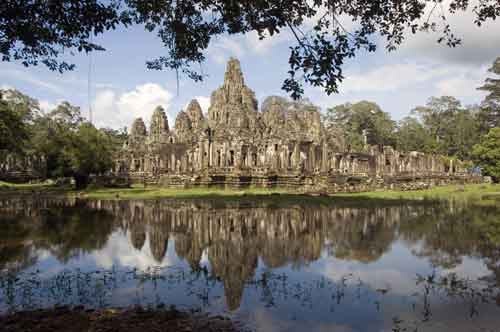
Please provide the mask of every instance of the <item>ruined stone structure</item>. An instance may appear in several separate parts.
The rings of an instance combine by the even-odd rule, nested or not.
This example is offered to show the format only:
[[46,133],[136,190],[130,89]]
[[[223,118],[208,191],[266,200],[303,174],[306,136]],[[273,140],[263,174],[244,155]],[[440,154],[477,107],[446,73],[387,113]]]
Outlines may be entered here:
[[312,105],[304,102],[292,102],[280,97],[269,97],[262,103],[260,112],[254,92],[246,86],[238,60],[232,58],[228,63],[223,85],[211,94],[211,104],[205,117],[198,102],[194,99],[185,111],[181,111],[176,118],[174,128],[170,128],[164,110],[160,107],[153,112],[148,131],[143,120],[139,118],[132,125],[130,137],[117,157],[114,171],[116,175],[125,176],[137,182],[148,182],[167,186],[218,185],[241,186],[281,186],[330,191],[358,191],[389,187],[406,188],[422,187],[470,178],[458,163],[445,162],[443,157],[418,152],[402,153],[388,147],[367,146],[363,153],[346,152],[339,137],[324,128],[319,110]]
[[22,183],[35,180],[41,180],[46,178],[46,159],[42,156],[25,156],[0,150],[0,180],[16,183]]

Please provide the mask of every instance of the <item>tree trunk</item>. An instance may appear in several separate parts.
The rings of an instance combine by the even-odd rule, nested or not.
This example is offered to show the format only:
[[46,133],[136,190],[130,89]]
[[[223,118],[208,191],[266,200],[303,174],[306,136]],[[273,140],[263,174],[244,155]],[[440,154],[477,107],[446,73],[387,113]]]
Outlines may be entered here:
[[89,176],[85,174],[76,174],[72,177],[74,177],[76,190],[82,190],[86,188],[88,186],[89,182]]

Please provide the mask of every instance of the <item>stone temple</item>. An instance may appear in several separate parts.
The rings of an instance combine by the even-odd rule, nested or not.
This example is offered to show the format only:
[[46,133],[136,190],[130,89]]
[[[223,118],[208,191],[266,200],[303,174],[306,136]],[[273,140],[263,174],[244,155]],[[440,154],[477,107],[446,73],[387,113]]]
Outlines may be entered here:
[[148,130],[140,117],[133,122],[128,140],[116,157],[114,172],[115,176],[124,176],[135,182],[173,186],[219,185],[236,186],[280,186],[333,191],[372,190],[376,188],[414,188],[417,184],[422,187],[469,178],[459,162],[450,162],[441,156],[426,154],[419,152],[403,153],[396,151],[391,147],[366,146],[363,153],[344,152],[344,143],[336,132],[326,129],[318,109],[309,103],[289,101],[280,97],[267,97],[259,109],[255,94],[245,83],[239,61],[230,58],[222,86],[212,93],[207,116],[204,115],[198,102],[194,100],[178,114],[173,128],[169,124],[164,110],[160,107],[154,110]]

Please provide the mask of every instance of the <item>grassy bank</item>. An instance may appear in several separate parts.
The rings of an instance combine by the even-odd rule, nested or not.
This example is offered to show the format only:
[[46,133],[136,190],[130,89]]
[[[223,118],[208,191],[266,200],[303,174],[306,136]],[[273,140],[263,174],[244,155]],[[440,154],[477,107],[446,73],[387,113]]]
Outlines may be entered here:
[[240,199],[244,198],[265,199],[314,200],[326,202],[351,200],[356,201],[368,201],[421,200],[435,200],[452,199],[461,200],[480,199],[495,202],[500,202],[500,185],[486,184],[455,185],[436,187],[431,189],[414,191],[380,191],[356,193],[337,193],[327,197],[315,195],[313,192],[304,194],[292,189],[283,189],[277,188],[273,189],[259,188],[237,189],[203,188],[191,188],[187,189],[177,188],[165,188],[150,186],[145,188],[141,185],[136,185],[130,188],[89,188],[84,191],[75,191],[71,188],[54,186],[50,183],[32,184],[11,184],[0,181],[0,194],[41,195],[58,195],[83,197],[91,199],[157,199],[161,198],[204,199]]
[[33,183],[23,183],[19,184],[0,181],[0,195],[8,195],[12,194],[19,195],[39,195],[43,194],[52,195],[63,195],[72,191],[72,187],[68,186],[56,186],[53,181],[49,180],[45,182]]
[[451,199],[456,200],[470,200],[479,201],[485,204],[500,204],[500,185],[455,185],[436,187],[431,189],[415,191],[382,191],[355,193],[337,193],[330,196],[320,196],[314,193],[301,193],[297,191],[282,189],[251,188],[242,190],[232,189],[193,188],[189,189],[179,189],[152,187],[145,188],[137,187],[126,189],[90,189],[84,192],[83,196],[93,199],[151,199],[168,198],[191,199],[254,200],[279,201],[292,201],[297,202],[312,201],[320,203],[333,203],[337,202],[369,205],[373,204],[377,205],[386,203],[393,204],[397,201],[430,201]]
[[415,200],[428,199],[468,198],[467,199],[490,197],[490,196],[494,199],[497,194],[500,199],[500,184],[470,184],[468,185],[452,185],[435,187],[431,189],[411,191],[396,191],[392,190],[388,191],[381,191],[358,193],[339,193],[338,196],[349,197],[359,197],[385,199],[411,199]]

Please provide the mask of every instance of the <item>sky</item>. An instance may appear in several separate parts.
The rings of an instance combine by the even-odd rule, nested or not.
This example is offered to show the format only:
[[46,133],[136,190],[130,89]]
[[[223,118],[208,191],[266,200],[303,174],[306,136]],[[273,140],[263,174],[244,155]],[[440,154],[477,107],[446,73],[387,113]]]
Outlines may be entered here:
[[[89,56],[81,53],[66,59],[77,65],[76,70],[62,74],[52,72],[43,66],[26,68],[17,62],[0,62],[0,88],[15,88],[39,100],[43,110],[48,111],[63,100],[81,107],[83,115],[87,116],[91,104],[94,123],[99,127],[121,128],[130,126],[134,118],[143,117],[147,124],[155,107],[161,104],[167,112],[170,126],[173,127],[176,114],[187,106],[191,99],[197,98],[205,112],[209,107],[211,93],[222,84],[226,61],[233,56],[240,60],[247,85],[254,90],[260,103],[269,95],[287,95],[280,87],[288,72],[289,46],[295,45],[291,33],[285,32],[262,41],[254,34],[230,36],[221,36],[213,40],[206,53],[207,59],[202,68],[207,77],[204,82],[196,83],[181,75],[178,90],[175,73],[168,71],[155,71],[146,69],[146,61],[162,55],[165,51],[156,35],[138,26],[132,28],[110,31],[98,37],[95,41],[105,47],[107,51],[92,54],[89,80]],[[361,53],[342,67],[346,78],[340,87],[340,93],[328,96],[320,88],[306,87],[304,95],[323,110],[342,103],[369,100],[377,103],[396,120],[403,118],[416,106],[424,105],[431,96],[451,95],[456,97],[465,105],[479,103],[485,94],[477,89],[488,75],[487,70],[500,54],[500,20],[489,22],[480,28],[474,26],[472,13],[463,13],[448,18],[454,32],[463,39],[463,45],[452,49],[436,43],[438,35],[423,33],[409,36],[396,52],[385,52],[382,42],[375,53]],[[90,95],[88,85],[90,80]]]

